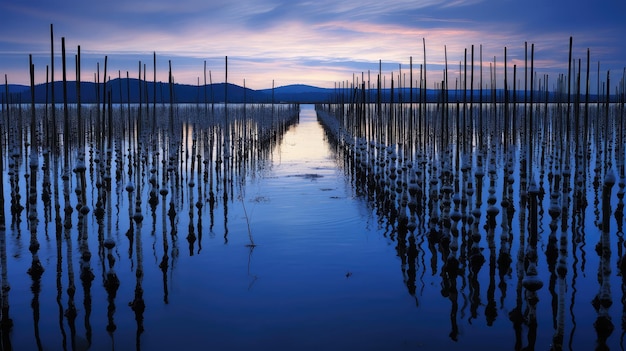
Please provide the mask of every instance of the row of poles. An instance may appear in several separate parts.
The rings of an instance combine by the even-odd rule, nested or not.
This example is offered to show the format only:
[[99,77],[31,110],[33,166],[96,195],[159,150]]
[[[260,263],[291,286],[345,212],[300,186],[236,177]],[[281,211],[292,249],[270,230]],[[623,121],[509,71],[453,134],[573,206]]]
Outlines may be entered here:
[[[556,327],[553,342],[562,347],[564,340],[564,295],[556,293],[555,284],[565,290],[568,267],[568,243],[572,243],[572,254],[576,255],[588,229],[584,219],[589,197],[593,196],[598,230],[602,232],[599,243],[599,290],[593,304],[597,311],[596,327],[598,346],[604,346],[613,329],[610,313],[611,214],[615,215],[620,241],[620,263],[623,258],[621,254],[624,188],[626,184],[624,134],[624,76],[620,81],[614,94],[605,94],[606,100],[591,103],[589,92],[589,50],[587,54],[586,94],[581,94],[581,64],[571,58],[572,42],[571,37],[568,76],[560,76],[554,91],[548,91],[547,77],[539,86],[535,78],[534,45],[530,47],[530,83],[521,93],[516,86],[510,92],[505,72],[504,99],[473,102],[473,47],[470,89],[464,88],[459,99],[451,102],[446,68],[435,101],[424,99],[425,79],[420,78],[420,100],[370,102],[364,81],[339,92],[334,103],[317,105],[318,116],[343,158],[344,166],[362,195],[366,197],[380,215],[380,222],[397,246],[408,291],[415,297],[417,267],[425,254],[422,244],[430,248],[433,258],[431,270],[440,274],[451,303],[452,339],[457,338],[458,276],[469,283],[469,304],[474,319],[480,304],[478,275],[487,258],[490,269],[489,301],[484,314],[492,324],[497,314],[494,299],[496,269],[500,272],[502,295],[506,295],[507,273],[513,266],[512,248],[518,239],[516,305],[509,316],[516,331],[516,347],[523,345],[522,331],[528,327],[527,343],[534,347],[537,329],[538,291],[545,285],[540,276],[542,264],[538,250],[544,230],[543,212],[547,209],[551,217],[546,258],[550,277],[550,288],[556,308],[554,312]],[[502,231],[498,253],[495,233],[498,217]],[[468,81],[467,56],[464,63],[462,82]],[[555,101],[537,100],[537,96],[557,96]],[[436,255],[441,255],[442,267],[437,269]],[[614,213],[611,207],[616,196],[619,202]],[[567,229],[569,219],[576,230],[572,233]],[[519,95],[528,96],[527,101],[516,101]],[[491,86],[496,87],[495,76],[491,73]],[[489,256],[484,256],[485,235]],[[519,228],[513,228],[516,211]],[[617,194],[611,189],[619,183]],[[611,86],[608,72],[606,86]],[[380,82],[376,94],[381,95]],[[575,274],[581,267],[574,265]],[[558,222],[563,228],[558,234]]]
[[[114,344],[116,298],[121,282],[116,273],[116,259],[119,255],[120,231],[124,232],[128,242],[128,259],[136,274],[134,294],[130,306],[137,322],[136,347],[140,349],[140,336],[143,331],[143,315],[146,305],[143,297],[144,249],[142,232],[145,215],[150,214],[152,225],[148,231],[154,239],[159,234],[157,220],[161,217],[162,255],[159,266],[163,273],[164,302],[168,302],[168,277],[178,253],[178,235],[180,222],[187,221],[189,226],[186,238],[191,256],[202,247],[202,216],[208,204],[210,219],[209,232],[214,233],[215,214],[221,204],[224,217],[224,243],[228,242],[228,204],[243,200],[245,180],[264,168],[288,128],[298,121],[299,106],[295,104],[228,104],[228,73],[225,78],[225,104],[214,103],[177,105],[173,99],[173,78],[171,60],[169,66],[170,105],[156,106],[156,91],[151,109],[145,91],[139,93],[147,98],[136,104],[113,104],[105,56],[103,84],[99,79],[100,66],[95,76],[100,96],[97,104],[80,104],[80,46],[76,56],[77,88],[76,105],[68,104],[66,70],[65,41],[62,37],[63,89],[63,106],[60,110],[55,103],[54,83],[50,85],[52,100],[41,107],[34,104],[34,66],[30,55],[31,103],[29,107],[3,105],[3,120],[0,124],[0,197],[5,198],[5,186],[9,188],[11,223],[7,229],[4,206],[0,214],[0,258],[2,286],[0,326],[2,349],[11,349],[12,320],[9,311],[9,285],[6,234],[19,241],[24,215],[30,235],[31,266],[28,270],[31,280],[33,319],[37,348],[44,348],[39,332],[41,284],[45,269],[39,257],[41,234],[45,232],[45,241],[56,238],[56,279],[62,347],[76,349],[77,335],[76,319],[79,313],[74,296],[78,290],[74,264],[78,261],[79,280],[83,290],[86,339],[92,345],[91,311],[92,281],[100,274],[107,297],[107,330]],[[145,90],[146,66],[139,62],[139,86]],[[97,245],[98,268],[92,265],[90,244]],[[51,24],[51,73],[54,78],[54,36]],[[63,303],[63,277],[67,278],[67,302]],[[8,101],[8,84],[5,77],[5,101]],[[249,247],[254,247],[253,237],[249,230]],[[20,181],[22,177],[28,181],[25,189]],[[75,258],[75,242],[78,246],[79,258]],[[94,219],[96,229],[89,228]],[[228,72],[228,57],[224,61]],[[5,185],[5,175],[10,178]]]

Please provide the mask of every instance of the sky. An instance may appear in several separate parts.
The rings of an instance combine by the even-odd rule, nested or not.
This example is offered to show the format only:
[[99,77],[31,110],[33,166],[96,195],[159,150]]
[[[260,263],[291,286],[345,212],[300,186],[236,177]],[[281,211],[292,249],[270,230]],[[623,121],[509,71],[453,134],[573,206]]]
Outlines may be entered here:
[[409,62],[413,61],[413,81],[417,83],[420,67],[423,63],[425,41],[427,82],[430,89],[443,79],[445,56],[448,61],[449,88],[461,81],[459,66],[466,58],[471,65],[471,47],[474,46],[475,88],[479,85],[480,50],[483,58],[483,86],[488,86],[492,67],[496,77],[496,86],[502,87],[504,51],[507,47],[507,72],[512,77],[513,65],[517,65],[518,82],[522,83],[526,41],[530,60],[530,48],[534,43],[534,66],[538,76],[548,76],[550,86],[555,85],[559,74],[568,74],[569,37],[573,37],[573,60],[581,59],[584,75],[588,48],[591,56],[591,82],[597,82],[599,61],[602,82],[610,72],[612,88],[621,79],[626,62],[626,0],[527,0],[259,0],[112,0],[102,1],[66,0],[3,0],[0,4],[0,74],[11,84],[29,84],[29,54],[35,68],[35,83],[46,82],[46,66],[50,66],[50,25],[54,28],[54,80],[62,80],[61,37],[65,38],[68,80],[75,80],[75,56],[80,45],[81,55],[81,81],[94,81],[99,63],[101,75],[107,57],[107,77],[139,76],[139,66],[145,65],[148,79],[153,80],[153,52],[157,55],[157,81],[167,81],[170,61],[175,82],[186,84],[204,84],[204,66],[206,61],[207,83],[225,82],[225,57],[228,56],[228,82],[256,89],[262,89],[293,84],[306,84],[327,88],[364,77],[365,82],[376,82],[380,61],[386,87],[392,76],[406,86],[410,83]]

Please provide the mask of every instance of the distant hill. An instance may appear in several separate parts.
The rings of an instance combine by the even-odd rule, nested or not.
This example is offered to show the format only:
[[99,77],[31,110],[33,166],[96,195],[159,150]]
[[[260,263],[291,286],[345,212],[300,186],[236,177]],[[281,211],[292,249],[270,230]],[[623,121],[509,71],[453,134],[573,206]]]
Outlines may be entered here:
[[[12,84],[8,84],[8,90],[10,94],[20,93],[29,91],[29,87],[27,86]],[[3,84],[0,89],[0,94],[4,95],[6,92],[6,88]]]
[[[139,103],[141,94],[141,101],[161,103],[223,103],[227,92],[229,102],[234,103],[305,103],[319,103],[360,101],[364,98],[366,102],[376,103],[379,98],[378,90],[374,89],[363,92],[355,89],[330,89],[300,84],[283,86],[272,89],[255,90],[232,84],[219,83],[199,86],[174,84],[172,88],[172,96],[170,96],[170,87],[168,83],[160,82],[146,82],[131,78],[119,78],[107,82],[106,89],[110,96],[112,103]],[[96,84],[92,82],[81,82],[80,87],[81,102],[86,103],[102,102],[105,98],[104,93],[104,84]],[[8,84],[9,98],[10,103],[30,103],[30,86]],[[381,89],[380,102],[411,102],[411,92],[409,88],[393,90],[393,99],[390,89]],[[52,102],[51,85],[40,84],[35,86],[35,103]],[[77,103],[77,82],[67,82],[67,103]],[[442,102],[442,91],[428,89],[425,95],[427,102]],[[463,90],[449,90],[448,95],[448,103],[463,102]],[[56,81],[54,85],[56,103],[63,103],[63,82]],[[492,103],[491,90],[483,90],[482,102]],[[6,103],[6,86],[0,86],[0,101]],[[421,100],[419,89],[414,88],[412,101],[417,103]],[[496,100],[502,103],[504,94],[502,90],[496,90]],[[558,101],[559,96],[551,92],[547,101]],[[476,104],[480,101],[479,92],[474,90],[473,100]],[[524,92],[518,91],[517,102],[524,102]],[[545,95],[535,94],[535,102],[542,102]],[[595,102],[598,98],[594,95],[590,95],[590,101]],[[465,102],[470,101],[469,93]],[[617,98],[612,96],[612,102]],[[565,98],[561,96],[561,102]]]
[[[291,85],[278,87],[274,89],[274,101],[277,102],[317,103],[330,101],[334,92],[334,89],[328,89],[299,84]],[[272,89],[264,89],[259,91],[271,96],[272,94]]]
[[[107,82],[106,89],[113,103],[139,103],[141,94],[141,101],[154,102],[156,97],[156,103],[204,103],[206,93],[206,101],[223,102],[226,94],[224,82],[205,86],[197,86],[178,84],[174,84],[171,97],[169,84],[161,82],[141,82],[137,79],[131,79],[121,78]],[[232,84],[228,84],[228,96],[229,102],[249,102],[254,103],[271,102],[271,96],[264,93]],[[84,103],[93,103],[105,101],[104,90],[104,84],[98,84],[91,82],[80,82],[80,100]],[[30,103],[30,87],[19,85],[9,85],[10,101],[14,103]],[[52,85],[38,84],[35,88],[35,103],[52,102]],[[78,85],[74,80],[66,84],[68,104],[78,102],[77,91]],[[57,80],[54,84],[54,99],[56,103],[63,103],[63,83]],[[0,95],[4,102],[5,96],[5,89],[0,88]]]
[[[294,94],[305,93],[327,93],[331,90],[325,88],[321,88],[313,86],[301,84],[294,84],[292,85],[288,85],[274,88],[275,93],[282,94],[289,94],[296,93]],[[271,89],[264,89],[263,91],[267,91],[271,92]]]

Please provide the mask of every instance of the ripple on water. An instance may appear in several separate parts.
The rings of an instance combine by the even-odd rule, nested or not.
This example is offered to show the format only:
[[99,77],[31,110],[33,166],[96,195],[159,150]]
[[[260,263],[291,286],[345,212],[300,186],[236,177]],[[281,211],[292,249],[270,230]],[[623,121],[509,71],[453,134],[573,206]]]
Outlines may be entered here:
[[325,177],[323,175],[315,173],[304,173],[306,174],[301,174],[289,175],[286,177],[300,177],[305,179],[314,180]]
[[258,197],[263,201],[253,201],[256,203],[255,216],[262,217],[262,221],[284,228],[300,229],[313,227],[317,230],[323,230],[327,232],[341,232],[359,221],[360,216],[353,203],[346,194],[347,190],[341,178],[331,176],[310,178],[293,176],[295,177],[270,178],[265,180],[260,186],[264,193]]

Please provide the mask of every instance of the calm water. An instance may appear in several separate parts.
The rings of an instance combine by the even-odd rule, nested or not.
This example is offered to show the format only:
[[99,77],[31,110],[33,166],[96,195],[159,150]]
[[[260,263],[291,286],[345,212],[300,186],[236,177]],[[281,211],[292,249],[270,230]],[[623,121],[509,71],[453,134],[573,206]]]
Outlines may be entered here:
[[[534,299],[523,285],[524,257],[528,249],[520,232],[526,232],[526,215],[520,206],[519,181],[514,182],[510,201],[516,209],[504,222],[505,210],[495,217],[497,225],[487,225],[485,213],[479,218],[479,240],[475,246],[486,260],[472,270],[460,253],[461,268],[453,274],[443,269],[449,253],[428,235],[425,223],[410,231],[398,227],[395,218],[361,179],[347,153],[320,124],[313,106],[302,106],[298,122],[287,126],[265,147],[221,174],[213,164],[215,155],[206,153],[211,134],[203,134],[201,124],[188,124],[181,134],[182,151],[173,158],[181,173],[170,176],[165,156],[172,144],[158,142],[160,153],[132,162],[133,143],[127,140],[112,152],[112,188],[104,194],[98,176],[99,154],[86,152],[84,180],[75,171],[63,180],[64,159],[41,156],[38,171],[30,175],[28,155],[20,155],[4,163],[4,208],[7,218],[5,257],[2,262],[3,282],[11,287],[3,296],[3,320],[13,320],[3,331],[3,349],[28,350],[119,350],[144,349],[226,350],[279,349],[304,350],[337,349],[371,350],[394,349],[419,350],[550,349],[556,334],[565,349],[590,350],[605,341],[611,349],[623,349],[626,287],[618,265],[623,254],[622,218],[614,211],[624,204],[616,195],[620,187],[612,187],[609,204],[602,203],[602,184],[593,187],[593,168],[584,183],[589,204],[571,216],[574,206],[571,192],[558,200],[567,215],[556,217],[551,230],[549,175],[539,173],[539,186],[548,192],[540,198],[537,270],[543,285]],[[487,211],[489,195],[495,195],[500,208],[505,181],[499,161],[497,171],[486,173],[473,199],[482,199],[481,211]],[[34,178],[36,194],[46,194],[46,181],[60,207],[48,206],[41,195],[32,205],[27,201]],[[598,316],[608,316],[615,328],[598,326]],[[12,201],[17,193],[24,210],[12,212]],[[474,246],[458,238],[462,253]],[[605,307],[592,303],[597,295],[604,296]],[[34,261],[44,269],[40,277],[32,269]],[[82,215],[78,203],[86,203],[90,211]],[[511,173],[520,174],[516,164]],[[429,214],[416,219],[427,221]]]

